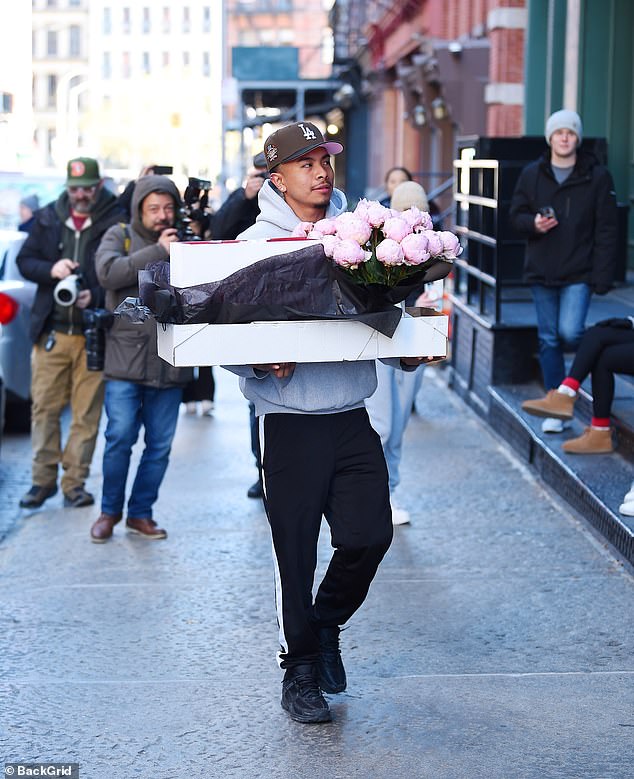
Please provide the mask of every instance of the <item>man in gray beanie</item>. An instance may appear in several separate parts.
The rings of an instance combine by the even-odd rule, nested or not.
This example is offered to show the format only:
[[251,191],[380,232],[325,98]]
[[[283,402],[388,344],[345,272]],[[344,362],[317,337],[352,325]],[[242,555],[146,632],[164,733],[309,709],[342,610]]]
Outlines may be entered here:
[[525,280],[530,283],[536,307],[540,362],[547,396],[544,400],[526,402],[534,412],[534,403],[539,403],[543,432],[556,433],[564,431],[564,422],[554,413],[549,413],[550,399],[565,377],[564,350],[576,350],[582,336],[592,293],[604,294],[609,291],[614,275],[617,245],[617,215],[615,191],[611,175],[592,153],[580,148],[583,136],[582,123],[578,113],[563,108],[552,114],[546,122],[545,135],[549,148],[540,159],[526,166],[520,174],[511,203],[510,220],[515,229],[527,238],[525,261]]

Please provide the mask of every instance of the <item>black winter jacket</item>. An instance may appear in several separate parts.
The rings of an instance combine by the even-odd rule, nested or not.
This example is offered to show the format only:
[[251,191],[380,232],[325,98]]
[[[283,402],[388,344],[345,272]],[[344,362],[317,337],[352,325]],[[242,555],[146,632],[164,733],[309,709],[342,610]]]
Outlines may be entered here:
[[239,234],[254,224],[260,212],[257,196],[250,200],[246,198],[244,188],[239,188],[232,193],[221,207],[211,218],[211,238],[218,240],[235,240]]
[[92,224],[79,233],[64,224],[70,215],[70,206],[67,192],[63,192],[57,200],[35,212],[33,226],[17,257],[17,263],[22,275],[38,285],[31,312],[30,335],[35,344],[45,331],[50,328],[55,305],[53,292],[58,280],[51,276],[51,268],[63,255],[63,247],[74,247],[77,251],[76,257],[80,265],[85,287],[90,289],[92,294],[91,307],[103,306],[104,293],[98,282],[95,270],[94,259],[98,245],[107,229],[122,218],[115,195],[102,188],[91,215]]
[[[552,287],[581,282],[588,283],[595,291],[603,293],[607,291],[614,278],[617,244],[617,211],[613,180],[609,172],[591,153],[579,151],[575,167],[566,181],[560,186],[552,172],[549,150],[542,158],[526,166],[520,175],[513,196],[510,209],[510,220],[514,228],[527,238],[525,265],[525,281]],[[559,224],[545,235],[535,231],[534,220],[539,208],[553,206]]]

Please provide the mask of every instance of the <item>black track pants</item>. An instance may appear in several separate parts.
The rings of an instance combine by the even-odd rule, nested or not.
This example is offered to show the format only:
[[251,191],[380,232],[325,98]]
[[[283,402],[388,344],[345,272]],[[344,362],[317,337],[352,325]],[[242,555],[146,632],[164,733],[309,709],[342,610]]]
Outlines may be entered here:
[[[260,418],[260,441],[263,458],[264,501],[272,533],[276,580],[276,601],[281,649],[278,660],[282,668],[313,661],[318,656],[319,646],[316,631],[321,626],[343,625],[363,602],[379,564],[391,543],[392,529],[387,470],[379,437],[371,427],[364,408],[347,412],[321,415],[270,414]],[[329,524],[334,553],[314,601],[312,595],[319,531],[323,514]]]

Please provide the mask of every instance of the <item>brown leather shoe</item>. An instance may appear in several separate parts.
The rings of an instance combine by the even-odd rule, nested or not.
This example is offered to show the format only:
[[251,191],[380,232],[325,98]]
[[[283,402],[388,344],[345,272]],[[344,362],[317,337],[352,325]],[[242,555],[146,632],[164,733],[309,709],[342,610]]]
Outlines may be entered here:
[[127,528],[130,532],[138,534],[150,539],[163,539],[167,537],[166,531],[157,527],[155,520],[148,518],[132,518],[128,517],[126,521]]
[[121,519],[123,515],[111,515],[102,513],[92,526],[90,531],[91,541],[98,543],[104,543],[112,536],[114,527]]

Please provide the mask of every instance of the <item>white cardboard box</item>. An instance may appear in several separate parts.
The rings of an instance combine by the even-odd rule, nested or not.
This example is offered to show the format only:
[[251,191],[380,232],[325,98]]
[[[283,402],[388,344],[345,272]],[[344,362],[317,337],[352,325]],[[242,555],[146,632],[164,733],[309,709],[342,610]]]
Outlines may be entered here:
[[293,238],[275,238],[271,239],[195,242],[175,242],[170,245],[170,284],[174,287],[182,288],[221,280],[239,270],[267,257],[298,250],[314,244],[315,240],[309,240]]
[[[445,357],[447,350],[448,318],[439,314],[402,318],[393,337],[389,338],[360,322],[324,320],[259,322],[240,324],[158,325],[158,355],[174,366],[237,365],[279,362],[326,362],[374,359],[385,357],[428,356]],[[220,280],[240,269],[267,257],[301,249],[314,244],[313,240],[284,238],[251,240],[172,243],[170,249],[170,283],[175,287],[185,287]]]
[[366,360],[387,357],[422,356],[445,357],[447,348],[448,316],[440,314],[426,316],[403,316],[392,339],[359,322],[326,320],[261,322],[225,325],[221,324],[165,325],[158,323],[158,352],[160,357],[175,366],[235,365],[281,362],[326,362]]

